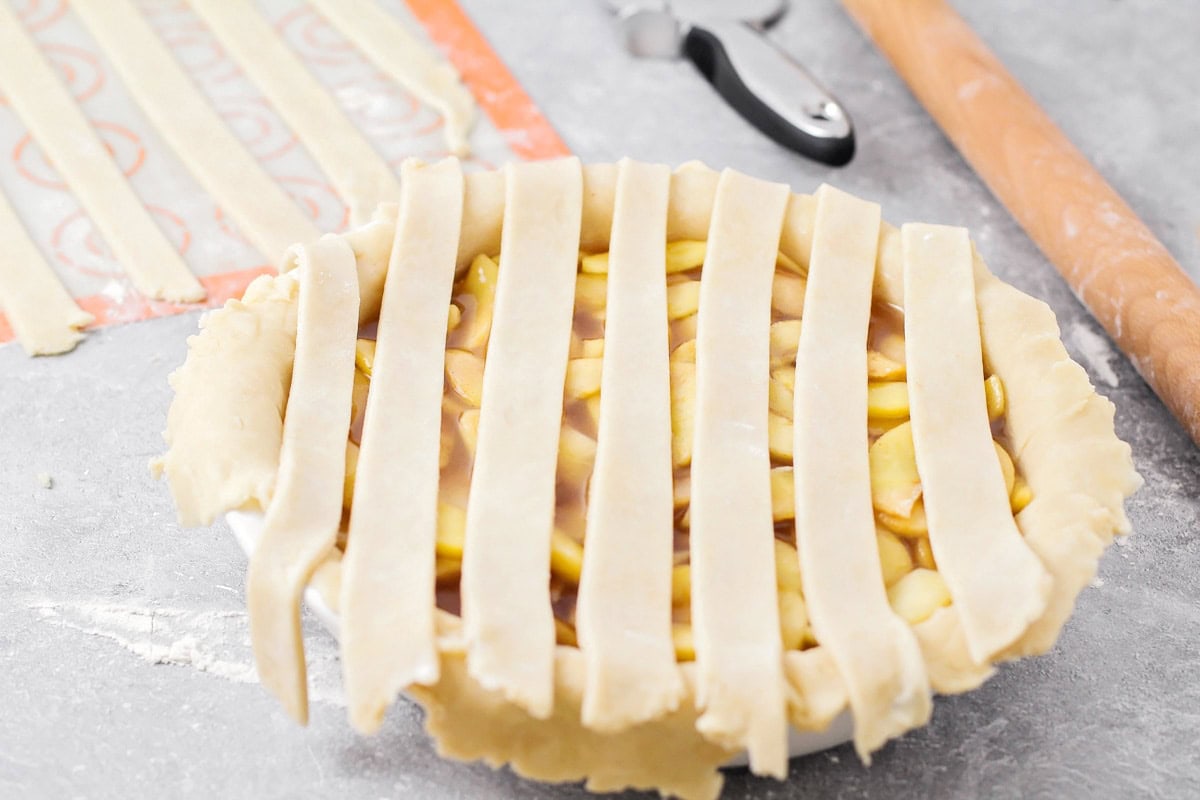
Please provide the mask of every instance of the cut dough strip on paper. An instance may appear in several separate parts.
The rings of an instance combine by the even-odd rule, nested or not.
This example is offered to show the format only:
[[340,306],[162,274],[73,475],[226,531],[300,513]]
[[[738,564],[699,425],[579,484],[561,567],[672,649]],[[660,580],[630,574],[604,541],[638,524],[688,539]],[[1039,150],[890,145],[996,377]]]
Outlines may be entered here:
[[170,147],[220,207],[227,211],[249,242],[272,263],[276,263],[293,243],[316,241],[321,232],[284,190],[277,185],[224,123],[203,94],[183,70],[131,0],[72,0],[71,6],[99,44],[137,103]]
[[444,133],[448,148],[454,156],[469,155],[468,135],[474,120],[475,108],[474,100],[454,69],[414,36],[393,16],[378,6],[374,0],[312,0],[312,5],[367,56],[377,67],[415,95],[420,101],[437,109],[444,119]]
[[726,170],[719,179],[702,272],[696,345],[695,433],[691,471],[692,500],[690,542],[693,630],[695,638],[698,701],[703,713],[696,726],[707,738],[724,746],[747,749],[752,771],[784,778],[787,766],[786,705],[776,586],[762,577],[774,575],[775,553],[768,446],[769,335],[772,280],[789,189]]
[[995,456],[983,388],[982,355],[970,243],[965,229],[910,223],[901,229],[904,269],[906,358],[914,446],[934,556],[961,618],[972,658],[983,664],[1012,644],[1045,611],[1051,578],[1023,539],[1012,516],[1006,484]]
[[458,161],[448,159],[430,167],[407,161],[402,168],[403,191],[385,286],[357,469],[352,513],[343,566],[341,643],[350,717],[355,726],[366,733],[376,731],[397,693],[413,683],[430,684],[439,678],[439,665],[435,634],[435,567],[442,395],[446,337],[446,309],[450,304],[463,204],[463,176]]
[[625,161],[620,164],[608,264],[608,284],[600,401],[600,420],[596,460],[590,484],[585,553],[576,616],[580,647],[588,664],[581,720],[595,730],[621,730],[676,709],[684,690],[674,654],[671,622],[674,509],[672,472],[670,392],[665,250],[670,170],[665,166]]
[[178,253],[157,226],[81,110],[7,3],[0,5],[0,88],[80,203],[139,292],[150,298],[178,302],[192,302],[202,300],[206,293]]
[[267,511],[262,536],[250,561],[246,588],[253,649],[261,683],[279,698],[289,713],[302,722],[307,722],[307,687],[300,619],[300,598],[313,571],[336,544],[341,515],[346,443],[350,422],[359,298],[354,252],[340,236],[327,235],[313,244],[296,248],[300,279],[295,358],[284,423],[277,486]]
[[277,32],[250,0],[192,0],[191,6],[213,31],[231,56],[254,83],[297,136],[338,192],[350,205],[354,224],[365,222],[380,202],[396,202],[400,195],[399,183],[387,161],[378,154],[329,93],[308,71],[304,64],[287,46]]
[[550,541],[554,522],[556,469],[565,378],[572,324],[582,202],[582,170],[577,158],[508,166],[502,238],[493,320],[484,373],[476,452],[469,491],[461,584],[462,616],[467,643],[469,673],[486,688],[497,689],[536,718],[546,718],[553,712],[555,629],[549,593]]
[[880,221],[880,207],[824,185],[819,189],[795,381],[794,428],[796,533],[804,591],[815,636],[822,648],[828,648],[844,680],[855,719],[855,747],[863,759],[889,739],[928,721],[932,698],[921,651],[911,629],[890,608],[883,583],[873,515],[867,445],[867,340]]
[[91,323],[94,318],[75,304],[20,222],[4,195],[0,193],[0,308],[6,315],[23,349],[30,355],[51,355],[71,351],[84,336],[79,330]]

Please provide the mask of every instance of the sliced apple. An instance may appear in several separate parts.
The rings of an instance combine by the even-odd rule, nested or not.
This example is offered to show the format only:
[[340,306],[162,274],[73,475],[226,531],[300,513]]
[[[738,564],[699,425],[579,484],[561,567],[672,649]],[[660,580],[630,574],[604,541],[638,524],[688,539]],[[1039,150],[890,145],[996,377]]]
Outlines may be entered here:
[[583,555],[583,548],[578,542],[556,528],[551,535],[551,572],[564,581],[577,585],[581,575]]
[[798,348],[801,325],[801,320],[781,320],[770,325],[770,350],[771,362],[773,366],[788,365],[794,365]]
[[782,366],[774,368],[771,372],[772,379],[780,383],[790,391],[794,392],[796,370],[794,366]]
[[600,358],[603,356],[605,340],[602,338],[594,338],[592,339],[583,339],[581,345],[581,355],[585,358]]
[[780,591],[778,595],[778,605],[780,629],[784,650],[799,650],[804,645],[809,621],[805,602],[803,598],[798,592],[788,591]]
[[870,469],[872,500],[875,510],[895,517],[904,518],[909,516],[922,493],[922,489],[916,463],[912,437],[911,423],[906,422],[885,433],[871,445],[868,453]]
[[885,529],[877,528],[877,543],[885,586],[890,586],[913,569],[912,559],[907,547],[895,534]]
[[666,244],[666,274],[673,274],[693,270],[702,266],[706,255],[707,242],[701,240],[681,240]]
[[606,308],[607,286],[607,275],[581,274],[576,278],[575,301],[577,310],[581,309],[599,313]]
[[802,576],[796,547],[777,539],[774,541],[775,547],[776,583],[780,591],[789,591],[803,594]]
[[667,300],[668,318],[672,321],[684,318],[697,313],[699,307],[700,287],[700,281],[691,280],[672,285],[667,288]]
[[994,445],[1005,482],[1007,495],[1011,498],[1015,487],[1015,481],[1016,477],[1014,464],[1011,457],[1003,446],[998,442],[994,441]]
[[883,420],[906,419],[909,415],[909,404],[907,383],[903,382],[868,383],[868,417],[872,419]]
[[792,390],[776,379],[772,378],[769,383],[769,408],[772,413],[779,415],[789,420],[793,418],[794,402],[794,396]]
[[777,251],[777,255],[776,266],[777,270],[783,270],[794,274],[803,277],[807,276],[807,269],[797,261],[781,251]]
[[439,503],[438,510],[437,529],[435,550],[438,556],[462,561],[465,538],[466,510],[461,507],[446,503]]
[[670,366],[672,445],[673,467],[678,468],[691,464],[694,430],[696,381],[694,363],[673,361]]
[[607,274],[608,270],[609,256],[609,252],[603,252],[594,254],[585,254],[580,259],[580,271],[585,274]]
[[687,624],[675,623],[672,627],[672,638],[677,662],[690,662],[695,660],[695,651],[694,640],[691,626]]
[[940,574],[934,571],[922,568],[911,572],[889,588],[887,593],[889,602],[894,612],[911,625],[915,625],[929,618],[937,609],[951,604],[951,596]]
[[922,500],[918,500],[913,506],[910,514],[906,516],[900,516],[881,511],[876,511],[876,517],[878,521],[891,531],[908,538],[920,538],[928,535],[928,524]]
[[792,467],[776,467],[771,470],[771,481],[772,515],[775,522],[795,518],[794,471]]
[[356,479],[356,472],[360,448],[353,441],[348,441],[345,456],[345,469],[343,489],[343,509],[351,509]]
[[792,422],[778,414],[770,413],[768,419],[768,445],[771,459],[787,464],[793,463],[794,434]]
[[995,421],[1004,416],[1006,409],[1006,394],[1004,386],[998,375],[993,374],[987,377],[984,384],[989,420]]
[[366,377],[371,378],[373,366],[375,356],[376,344],[375,340],[365,339],[361,338],[356,341],[355,354],[355,362],[357,369],[363,373]]
[[462,281],[462,290],[470,295],[470,302],[465,304],[464,322],[457,326],[450,334],[449,341],[451,347],[477,350],[485,344],[490,334],[494,308],[498,271],[498,263],[490,257],[480,254],[472,261]]
[[568,397],[578,399],[583,399],[599,394],[601,384],[602,358],[577,358],[568,361],[566,375],[565,392]]
[[480,413],[479,409],[469,409],[464,411],[459,415],[458,422],[459,433],[471,459],[474,459],[478,437],[478,430]]
[[570,426],[563,426],[560,433],[557,467],[557,479],[575,484],[581,483],[587,479],[594,467],[597,444],[591,437]]
[[797,318],[802,317],[806,283],[805,279],[794,275],[777,272],[773,277],[772,298],[772,307],[783,316]]
[[913,546],[913,550],[917,566],[927,569],[936,570],[937,566],[930,540],[927,536],[914,539]]
[[445,353],[445,368],[448,380],[454,392],[473,408],[479,408],[481,404],[484,363],[483,359],[468,350],[450,349]]
[[904,364],[893,360],[879,352],[869,349],[867,362],[868,372],[868,378],[872,380],[889,381],[902,380],[906,379],[906,368]]
[[696,355],[696,342],[694,338],[685,341],[673,350],[670,357],[671,361],[676,361],[694,363]]

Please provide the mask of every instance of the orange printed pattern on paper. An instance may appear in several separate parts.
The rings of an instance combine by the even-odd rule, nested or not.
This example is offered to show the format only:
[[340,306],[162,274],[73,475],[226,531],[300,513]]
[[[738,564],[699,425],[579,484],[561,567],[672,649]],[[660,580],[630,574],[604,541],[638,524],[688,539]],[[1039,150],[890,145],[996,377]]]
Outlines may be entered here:
[[[95,317],[92,328],[160,317],[221,304],[240,295],[253,278],[275,270],[255,255],[242,236],[198,187],[167,198],[142,195],[175,247],[184,253],[209,295],[204,303],[183,305],[145,299],[131,287],[42,151],[9,116],[0,127],[0,146],[10,153],[11,171],[0,178],[31,232],[77,296],[76,302]],[[313,167],[292,133],[222,51],[218,43],[186,6],[146,5],[142,10],[185,68],[212,99],[222,117],[270,173],[325,230],[340,231],[349,223],[347,206]],[[483,113],[466,167],[491,168],[507,158],[539,159],[565,155],[569,150],[463,10],[452,0],[406,0],[406,14],[421,26],[434,46],[455,66]],[[351,118],[395,166],[410,155],[432,160],[445,155],[444,146],[436,142],[443,124],[441,118],[370,67],[358,52],[307,5],[271,12],[283,1],[265,0],[262,5],[277,30],[315,72],[327,70],[327,84]],[[177,157],[162,146],[121,94],[120,82],[111,80],[96,45],[78,36],[62,1],[28,0],[16,10],[87,114],[126,174],[152,186],[156,177],[142,168],[155,159],[159,175],[178,176]],[[0,344],[14,340],[14,332],[0,309]],[[111,115],[105,97],[113,94],[127,107]],[[0,96],[0,124],[8,109]]]

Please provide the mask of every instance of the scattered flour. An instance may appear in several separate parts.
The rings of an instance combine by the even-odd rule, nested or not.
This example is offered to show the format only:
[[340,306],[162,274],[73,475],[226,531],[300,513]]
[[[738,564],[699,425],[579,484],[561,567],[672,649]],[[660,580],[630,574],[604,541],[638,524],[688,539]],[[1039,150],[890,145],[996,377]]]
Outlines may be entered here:
[[[258,683],[249,641],[248,619],[244,611],[203,611],[120,604],[35,602],[28,606],[44,621],[88,635],[106,639],[152,664],[186,667],[237,683]],[[340,683],[336,645],[330,636],[310,636],[307,645],[311,701],[343,706],[345,702]]]
[[39,472],[36,476],[36,480],[41,487],[45,489],[52,489],[54,485],[53,477],[48,472]]
[[1068,337],[1083,359],[1084,365],[1092,376],[1107,387],[1114,388],[1119,385],[1119,379],[1110,362],[1118,356],[1108,339],[1102,334],[1095,331],[1088,322],[1075,322],[1068,332]]

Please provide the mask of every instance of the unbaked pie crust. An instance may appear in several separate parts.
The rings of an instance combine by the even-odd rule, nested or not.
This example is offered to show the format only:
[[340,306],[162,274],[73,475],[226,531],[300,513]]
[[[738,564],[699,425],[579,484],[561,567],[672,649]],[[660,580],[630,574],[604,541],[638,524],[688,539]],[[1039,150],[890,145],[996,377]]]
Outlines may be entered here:
[[[505,765],[540,781],[586,780],[590,789],[650,788],[691,799],[718,795],[721,764],[744,749],[756,774],[786,775],[787,726],[818,731],[849,707],[861,757],[929,719],[932,693],[964,692],[987,680],[995,662],[1048,650],[1114,534],[1129,532],[1122,502],[1139,484],[1127,447],[1113,433],[1113,409],[1068,357],[1049,307],[992,277],[961,228],[881,223],[879,207],[824,185],[812,197],[728,170],[643,164],[591,165],[565,158],[464,176],[457,161],[403,165],[401,201],[358,230],[292,248],[282,274],[258,279],[242,298],[207,316],[178,372],[161,462],[184,525],[206,524],[232,508],[266,512],[263,537],[251,559],[247,592],[260,677],[298,719],[308,713],[298,606],[310,579],[339,613],[350,720],[370,733],[401,690],[419,700],[442,755]],[[482,371],[478,409],[467,414],[473,452],[461,534],[461,617],[438,608],[445,426],[443,376],[454,358]],[[587,381],[598,417],[580,550],[556,533],[556,477],[562,479],[564,396]],[[494,294],[478,364],[447,345],[447,310],[478,258],[498,256]],[[583,559],[570,621],[558,618],[547,565]],[[904,330],[901,364],[868,347],[878,309],[892,309]],[[603,342],[578,342],[577,298],[600,286]],[[377,328],[365,415],[357,408],[356,337]],[[342,518],[347,433],[357,415],[362,420],[348,523]],[[668,245],[702,254],[703,269],[673,276]],[[928,567],[887,572],[898,542]],[[798,292],[796,319],[775,319],[782,286]],[[878,507],[884,474],[896,477],[895,506]],[[925,591],[944,598],[912,616],[905,604]],[[993,424],[988,407],[1003,387],[1003,418]],[[681,321],[694,326],[694,340],[674,342]],[[467,312],[455,305],[449,324],[467,324]],[[773,512],[785,496],[796,520]],[[682,611],[678,601],[680,567],[686,567]]]

